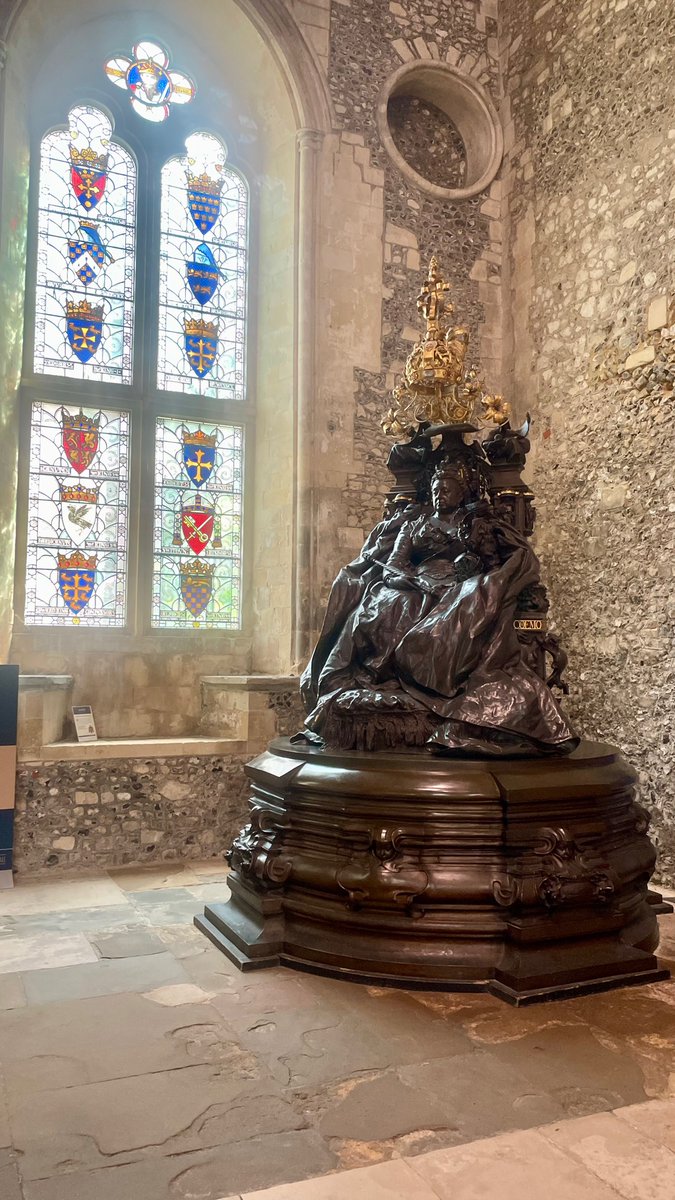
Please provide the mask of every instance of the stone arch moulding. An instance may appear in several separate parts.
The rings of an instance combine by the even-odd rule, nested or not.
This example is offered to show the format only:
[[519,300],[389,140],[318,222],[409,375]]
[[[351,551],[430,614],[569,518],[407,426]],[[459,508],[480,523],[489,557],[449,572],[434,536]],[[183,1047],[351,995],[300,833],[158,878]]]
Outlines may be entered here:
[[[377,123],[382,142],[390,158],[405,177],[418,188],[437,199],[453,201],[468,199],[485,190],[496,176],[503,158],[503,136],[499,117],[485,89],[472,77],[445,63],[418,60],[399,67],[387,80],[380,94],[377,109]],[[401,154],[394,142],[388,125],[388,103],[396,96],[410,96],[434,105],[451,119],[461,136],[466,151],[466,181],[461,188],[448,188],[432,183],[412,167]]]
[[[329,132],[334,125],[332,107],[327,85],[294,17],[279,0],[233,0],[266,40],[279,64],[295,110],[298,127],[309,127],[324,133]],[[0,0],[0,73],[2,69],[5,46],[10,39],[14,24],[29,0]]]

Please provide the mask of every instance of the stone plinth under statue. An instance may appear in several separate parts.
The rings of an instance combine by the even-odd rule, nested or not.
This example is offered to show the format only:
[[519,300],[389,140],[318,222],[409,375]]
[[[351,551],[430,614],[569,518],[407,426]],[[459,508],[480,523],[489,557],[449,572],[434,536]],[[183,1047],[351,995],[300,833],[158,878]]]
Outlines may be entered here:
[[[512,430],[503,399],[483,394],[476,369],[465,364],[469,333],[448,323],[447,288],[433,259],[418,302],[427,330],[410,355],[383,427],[404,440],[394,445],[387,464],[395,479],[382,516],[355,560],[341,569],[333,585],[321,633],[300,685],[307,714],[304,732],[276,743],[246,768],[252,787],[251,818],[230,849],[232,900],[208,907],[196,925],[244,970],[281,964],[376,983],[491,992],[516,1004],[668,977],[652,954],[658,943],[655,897],[648,889],[656,855],[647,835],[649,816],[635,801],[635,774],[614,748],[578,740],[553,691],[568,691],[563,676],[567,658],[547,622],[548,599],[531,541],[534,524],[533,494],[522,479],[530,422]],[[470,420],[477,399],[498,427],[480,441]]]
[[232,847],[231,901],[209,906],[195,924],[243,970],[283,965],[373,983],[490,992],[516,1004],[666,978],[652,953],[658,942],[656,915],[646,891],[656,855],[646,834],[648,817],[632,797],[635,776],[616,749],[585,742],[566,759],[452,760],[424,755],[328,751],[277,740],[246,768],[252,787],[252,821]]

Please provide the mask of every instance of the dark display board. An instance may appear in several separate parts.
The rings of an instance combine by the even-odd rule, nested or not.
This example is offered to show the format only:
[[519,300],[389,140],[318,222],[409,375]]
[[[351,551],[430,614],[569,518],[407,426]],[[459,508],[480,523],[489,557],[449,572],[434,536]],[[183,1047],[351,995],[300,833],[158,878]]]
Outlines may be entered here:
[[16,765],[18,686],[19,666],[10,664],[0,666],[0,888],[12,885],[13,823],[14,819]]

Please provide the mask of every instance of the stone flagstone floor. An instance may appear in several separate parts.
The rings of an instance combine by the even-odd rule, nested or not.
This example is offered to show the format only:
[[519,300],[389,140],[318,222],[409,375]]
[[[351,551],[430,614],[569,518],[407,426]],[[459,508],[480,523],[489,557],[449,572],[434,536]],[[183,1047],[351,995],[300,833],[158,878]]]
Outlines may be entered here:
[[[119,870],[96,877],[21,880],[12,892],[0,892],[0,1200],[264,1200],[447,1200],[473,1200],[498,1191],[501,1200],[523,1193],[554,1200],[675,1200],[675,984],[664,983],[518,1010],[481,995],[458,996],[368,988],[280,970],[242,975],[192,927],[192,918],[207,900],[226,898],[226,872],[218,862]],[[662,917],[662,957],[675,966],[675,916]]]

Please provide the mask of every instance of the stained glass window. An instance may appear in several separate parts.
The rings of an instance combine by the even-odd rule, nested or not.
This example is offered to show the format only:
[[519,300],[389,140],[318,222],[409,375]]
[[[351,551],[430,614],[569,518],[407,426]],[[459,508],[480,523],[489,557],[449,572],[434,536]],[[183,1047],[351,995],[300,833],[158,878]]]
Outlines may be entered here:
[[132,351],[136,188],[135,164],[130,154],[112,139],[112,125],[107,116],[95,108],[84,105],[70,110],[68,129],[56,129],[42,139],[40,169],[34,365],[35,372],[81,380],[132,383]]
[[49,403],[33,403],[31,417],[29,505],[25,619],[28,625],[111,627],[125,624],[126,590],[126,556],[128,521],[128,480],[129,414],[124,412]]
[[243,428],[206,421],[186,421],[159,417],[156,426],[154,573],[152,619],[154,627],[236,629],[240,623]]
[[104,68],[109,80],[118,87],[129,90],[132,107],[139,116],[154,122],[163,121],[169,115],[170,105],[190,103],[195,93],[195,85],[188,76],[169,67],[169,56],[161,46],[149,41],[142,41],[133,46],[133,58],[118,56],[107,61]]
[[247,188],[241,176],[226,165],[226,152],[222,142],[211,134],[197,133],[186,139],[187,156],[169,159],[162,170],[162,230],[160,260],[160,306],[158,364],[158,388],[220,399],[243,399],[245,386],[245,324],[246,306]]

